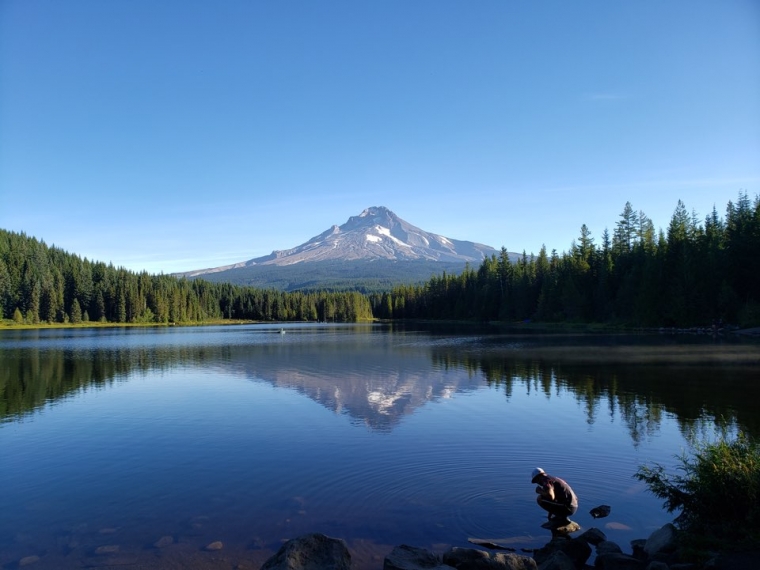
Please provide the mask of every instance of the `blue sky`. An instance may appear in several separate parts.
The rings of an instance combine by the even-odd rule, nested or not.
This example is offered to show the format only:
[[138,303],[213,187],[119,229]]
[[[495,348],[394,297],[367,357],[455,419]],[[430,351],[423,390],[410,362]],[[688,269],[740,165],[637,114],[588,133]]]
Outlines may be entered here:
[[702,218],[716,206],[720,215],[740,191],[760,194],[760,2],[755,0],[577,1],[526,2],[508,1],[262,1],[0,0],[0,227],[34,236],[73,253],[131,269],[165,273],[227,264],[293,247],[371,206],[386,206],[407,221],[427,231],[516,251],[567,250],[584,222],[598,242],[605,227],[612,230],[627,200],[665,229],[679,199]]

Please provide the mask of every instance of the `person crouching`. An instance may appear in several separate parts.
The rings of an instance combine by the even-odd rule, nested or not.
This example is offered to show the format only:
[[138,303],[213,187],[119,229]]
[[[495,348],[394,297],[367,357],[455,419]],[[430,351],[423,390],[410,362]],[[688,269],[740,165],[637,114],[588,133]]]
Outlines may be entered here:
[[562,479],[548,475],[542,468],[535,468],[532,473],[531,483],[538,485],[535,490],[538,495],[537,500],[538,505],[548,512],[548,519],[560,525],[569,523],[569,516],[573,515],[577,510],[578,506],[578,498],[570,486]]

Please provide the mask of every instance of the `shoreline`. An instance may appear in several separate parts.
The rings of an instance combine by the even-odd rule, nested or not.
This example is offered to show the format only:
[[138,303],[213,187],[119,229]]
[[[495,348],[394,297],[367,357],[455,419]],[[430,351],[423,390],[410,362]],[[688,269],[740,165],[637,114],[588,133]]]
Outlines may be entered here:
[[[396,323],[440,325],[475,326],[490,326],[512,331],[521,331],[539,334],[565,334],[569,333],[580,334],[677,334],[721,336],[726,335],[737,335],[747,337],[760,337],[760,327],[739,328],[733,325],[717,329],[710,327],[631,327],[624,325],[600,323],[512,322],[499,321],[477,322],[473,321],[427,320],[398,320],[374,319],[370,321],[363,321],[343,324],[356,324],[370,322],[388,324]],[[1,319],[0,330],[80,329],[85,328],[140,328],[223,326],[234,326],[256,324],[282,325],[287,324],[318,324],[318,321],[264,321],[237,319],[213,319],[197,322],[136,323],[132,322],[118,323],[110,322],[53,323],[43,322],[31,324],[14,322],[10,319]]]

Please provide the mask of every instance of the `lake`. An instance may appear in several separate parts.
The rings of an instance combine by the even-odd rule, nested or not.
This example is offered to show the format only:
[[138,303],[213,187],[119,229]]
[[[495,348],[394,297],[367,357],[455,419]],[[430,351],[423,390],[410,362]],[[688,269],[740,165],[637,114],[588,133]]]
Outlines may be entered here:
[[[441,552],[451,546],[469,546],[468,537],[496,539],[520,550],[540,547],[550,539],[529,478],[536,465],[569,481],[581,499],[575,519],[584,528],[596,526],[626,549],[631,539],[642,538],[673,518],[633,475],[642,463],[658,462],[672,470],[678,455],[696,439],[742,431],[760,437],[760,343],[731,336],[527,334],[494,327],[438,327],[422,325],[348,325],[290,324],[201,327],[24,330],[0,332],[0,565],[12,565],[27,556],[39,557],[33,568],[73,568],[140,564],[149,568],[257,568],[287,539],[313,531],[345,539],[357,569],[379,568],[394,545],[409,544]],[[588,511],[599,504],[612,505],[611,516],[594,521]],[[211,553],[203,549],[216,540],[224,549]]]

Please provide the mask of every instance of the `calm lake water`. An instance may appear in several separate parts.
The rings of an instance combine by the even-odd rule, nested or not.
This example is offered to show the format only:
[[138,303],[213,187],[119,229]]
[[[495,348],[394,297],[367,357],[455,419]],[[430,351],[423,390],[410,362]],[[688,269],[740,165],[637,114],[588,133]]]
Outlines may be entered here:
[[[357,568],[379,568],[393,546],[404,543],[441,551],[476,537],[507,542],[518,550],[540,547],[550,539],[530,481],[531,468],[538,466],[566,479],[581,497],[575,519],[584,528],[596,526],[624,547],[673,519],[633,476],[639,465],[655,461],[671,468],[695,436],[714,438],[716,431],[760,434],[760,344],[733,337],[617,336],[516,334],[495,328],[434,328],[405,325],[252,325],[230,327],[89,329],[0,332],[0,565],[13,565],[26,556],[40,556],[34,568],[71,568],[141,564],[145,567],[257,568],[288,538],[314,531],[346,539]],[[601,503],[613,506],[610,517],[594,521],[587,512]],[[202,550],[212,541],[223,541],[222,551]],[[171,545],[153,546],[161,537],[171,537]]]

